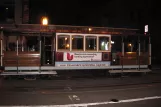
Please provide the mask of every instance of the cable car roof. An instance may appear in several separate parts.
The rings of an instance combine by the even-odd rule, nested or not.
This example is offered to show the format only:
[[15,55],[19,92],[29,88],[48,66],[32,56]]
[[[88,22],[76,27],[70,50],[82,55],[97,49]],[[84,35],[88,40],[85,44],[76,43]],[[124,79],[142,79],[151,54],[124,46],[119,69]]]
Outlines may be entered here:
[[2,30],[6,32],[14,32],[25,33],[23,34],[27,33],[27,34],[31,33],[35,34],[33,33],[50,33],[48,34],[52,33],[56,33],[54,32],[61,33],[81,33],[98,34],[114,34],[112,35],[128,34],[132,35],[138,33],[136,32],[140,30],[138,29],[122,28],[103,27],[84,26],[79,26],[63,25],[49,25],[45,26],[38,24],[17,24],[19,25],[11,24],[0,24],[0,30]]

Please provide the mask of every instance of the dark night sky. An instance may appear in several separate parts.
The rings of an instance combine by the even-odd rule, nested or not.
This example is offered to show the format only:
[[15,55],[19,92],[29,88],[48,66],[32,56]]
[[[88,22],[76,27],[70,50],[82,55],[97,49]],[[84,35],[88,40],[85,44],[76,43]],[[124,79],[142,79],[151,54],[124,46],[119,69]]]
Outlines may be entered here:
[[[135,28],[143,28],[144,24],[158,23],[159,20],[160,22],[160,5],[159,0],[107,0],[101,0],[97,1],[91,0],[43,0],[29,0],[30,2],[29,6],[30,8],[30,23],[35,23],[39,24],[42,16],[46,15],[49,17],[50,23],[51,24],[73,25],[99,26],[126,27]],[[14,15],[14,6],[10,6],[8,10],[6,11],[4,5],[3,8],[0,4],[0,20],[5,18],[7,13],[8,18],[9,17],[13,17]],[[15,0],[1,0],[0,2],[3,1],[11,1],[13,2]]]
[[136,19],[138,24],[143,23],[149,23],[152,19],[156,19],[158,17],[157,14],[159,8],[159,4],[154,0],[127,0],[107,0],[103,1],[103,0],[98,1],[88,0],[61,0],[58,1],[54,0],[31,0],[30,2],[31,22],[34,23],[40,23],[40,17],[46,14],[47,15],[49,16],[50,22],[52,24],[60,24],[81,25],[87,25],[102,26],[102,22],[100,20],[106,19],[111,20],[113,20],[109,22],[111,25],[122,26],[118,24],[112,24],[118,21],[122,22],[121,21],[125,22],[124,20],[128,17],[132,17],[131,20],[135,20]]
[[[57,1],[45,0],[33,0],[35,1],[31,1],[30,6],[31,7],[30,10],[33,18],[32,22],[36,22],[39,23],[39,20],[42,15],[48,15],[50,20],[50,23],[55,24],[75,25],[99,25],[99,21],[98,21],[101,16],[100,13],[102,9],[103,6],[109,2],[105,1],[99,2],[99,3],[95,1],[91,1],[79,0],[81,1],[75,0],[74,2],[74,0],[69,2],[69,0],[61,0]],[[34,5],[38,2],[36,1],[39,1],[39,3],[38,5]],[[35,14],[36,13],[38,14]]]

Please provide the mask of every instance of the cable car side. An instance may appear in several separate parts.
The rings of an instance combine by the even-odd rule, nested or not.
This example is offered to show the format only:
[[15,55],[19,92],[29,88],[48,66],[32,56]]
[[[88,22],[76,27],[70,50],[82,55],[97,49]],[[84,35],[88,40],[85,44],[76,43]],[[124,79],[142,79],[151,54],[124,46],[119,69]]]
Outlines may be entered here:
[[34,75],[53,74],[57,74],[58,71],[67,70],[99,70],[103,69],[110,73],[138,72],[149,72],[151,64],[151,44],[149,35],[142,35],[137,33],[138,29],[114,28],[99,27],[77,26],[53,25],[44,26],[33,24],[21,25],[17,25],[16,27],[13,25],[1,25],[0,34],[1,39],[0,43],[1,57],[1,75]]

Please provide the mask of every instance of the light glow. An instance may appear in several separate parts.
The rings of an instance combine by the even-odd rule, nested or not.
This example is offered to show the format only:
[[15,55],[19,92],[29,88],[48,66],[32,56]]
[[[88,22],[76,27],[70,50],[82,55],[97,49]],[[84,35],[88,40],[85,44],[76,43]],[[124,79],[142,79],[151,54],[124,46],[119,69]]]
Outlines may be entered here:
[[43,17],[42,21],[42,25],[48,25],[48,18],[47,17]]
[[70,45],[68,44],[66,46],[68,49]]
[[92,31],[92,28],[87,29],[90,31]]
[[131,43],[127,45],[130,47],[133,45]]
[[114,41],[111,41],[111,44],[114,44]]

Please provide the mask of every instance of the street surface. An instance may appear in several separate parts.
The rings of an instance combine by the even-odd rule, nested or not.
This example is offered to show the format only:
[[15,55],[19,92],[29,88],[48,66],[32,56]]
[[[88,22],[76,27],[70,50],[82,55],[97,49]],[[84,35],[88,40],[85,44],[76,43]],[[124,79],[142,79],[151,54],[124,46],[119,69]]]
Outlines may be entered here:
[[30,107],[34,106],[41,107],[39,106],[50,107],[105,107],[136,107],[140,107],[144,106],[149,107],[161,107],[161,75],[160,70],[156,71],[156,72],[141,76],[137,76],[117,77],[108,77],[82,78],[71,78],[61,79],[43,80],[39,79],[35,80],[29,80],[9,79],[5,79],[1,78],[0,85],[0,106],[12,107],[15,106],[30,106]]

